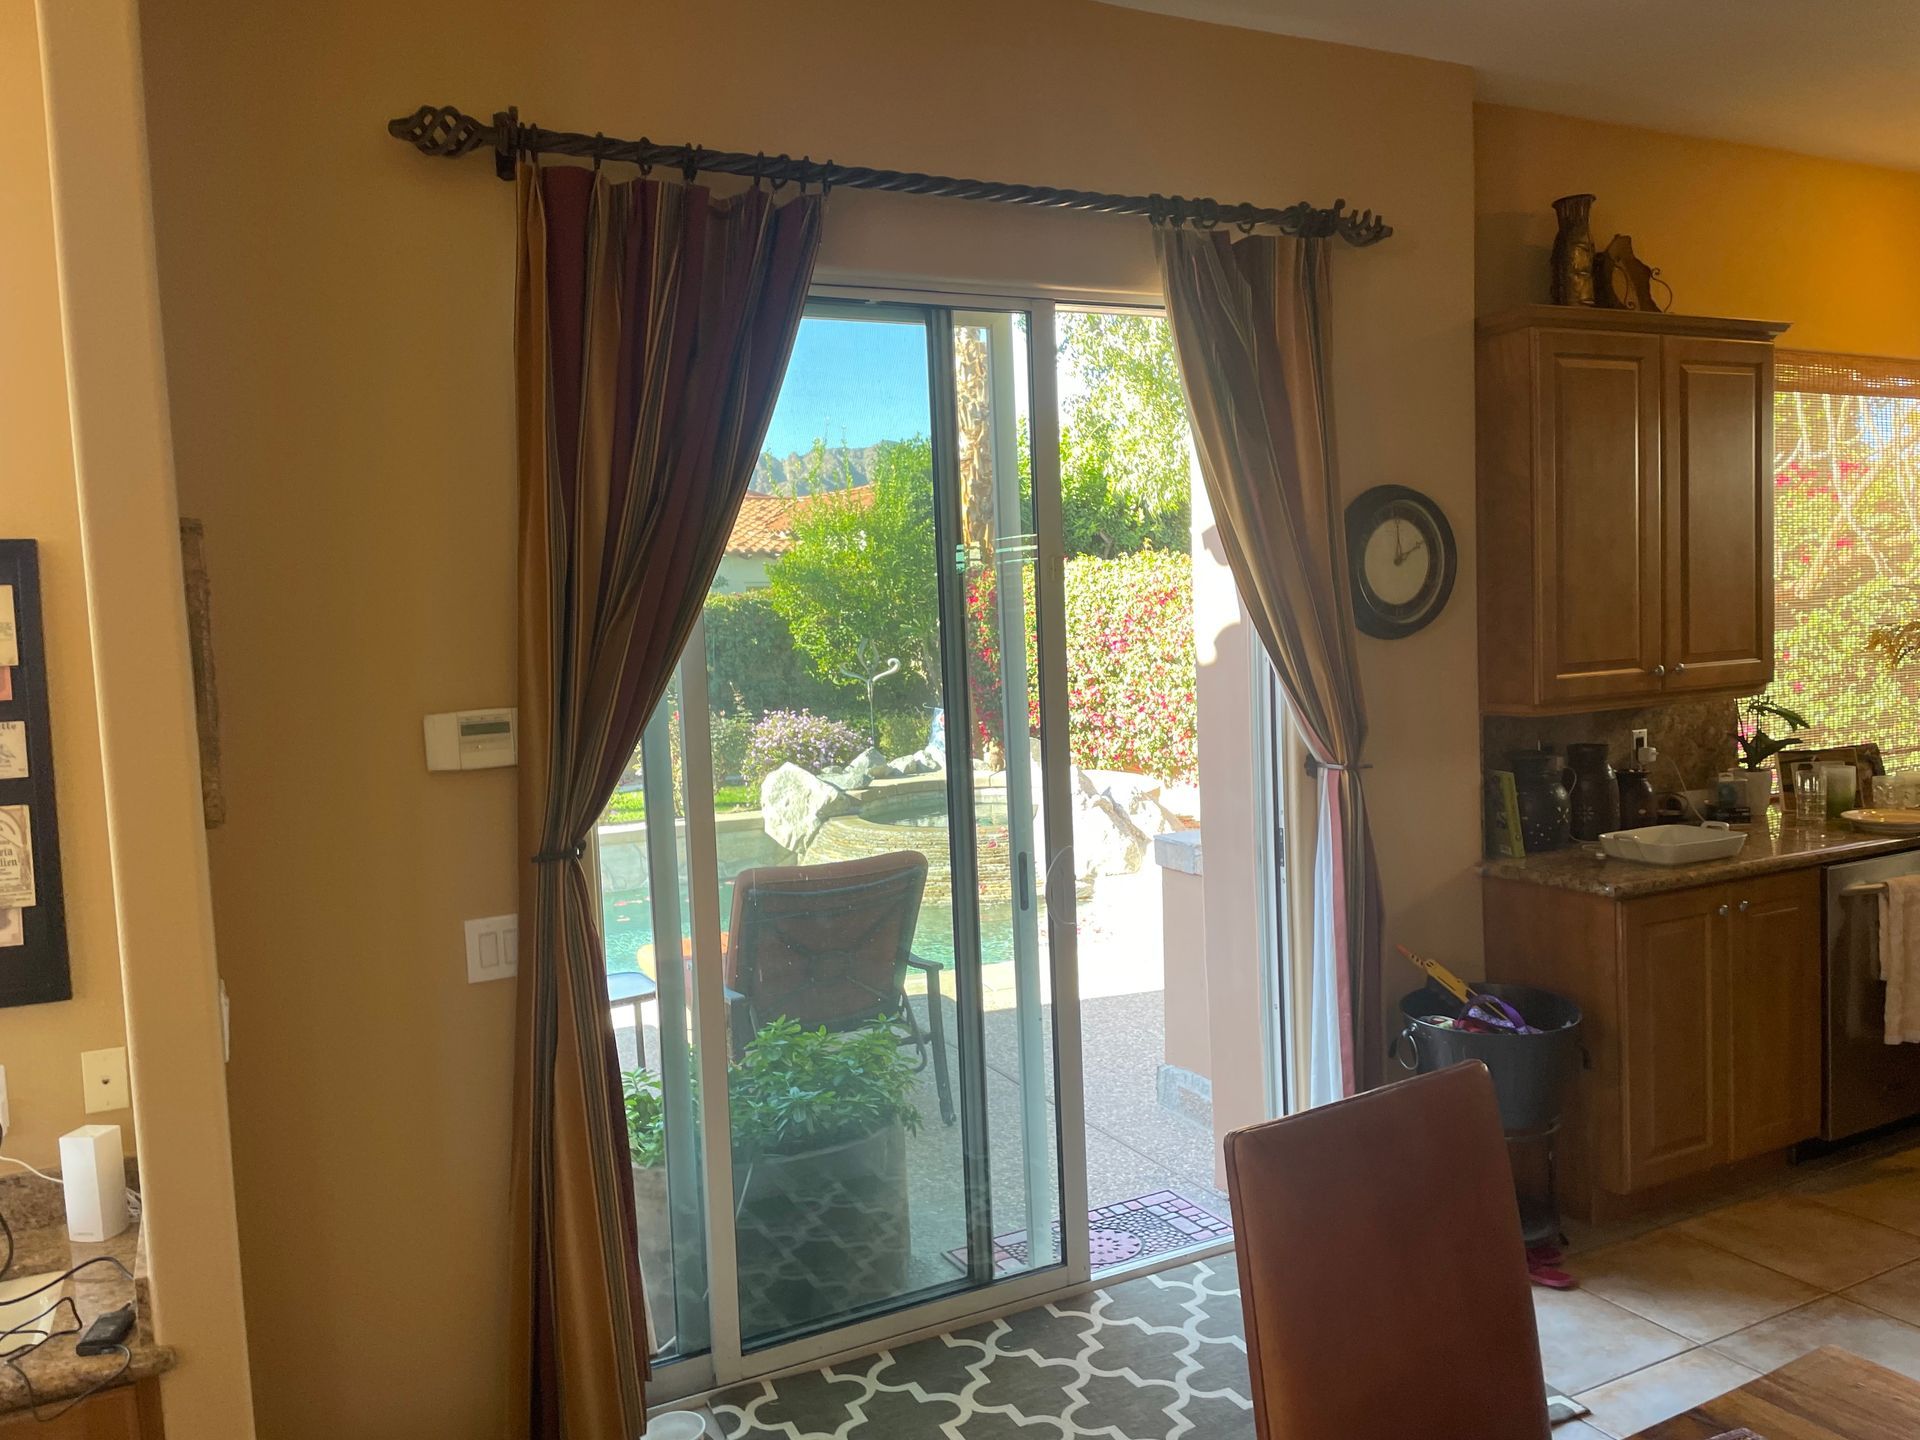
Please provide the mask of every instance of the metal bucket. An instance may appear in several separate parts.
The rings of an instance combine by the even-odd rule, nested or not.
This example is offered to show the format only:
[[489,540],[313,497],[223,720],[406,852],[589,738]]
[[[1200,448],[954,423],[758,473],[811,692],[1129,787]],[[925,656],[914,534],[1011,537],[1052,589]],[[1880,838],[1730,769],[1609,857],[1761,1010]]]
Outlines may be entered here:
[[1425,1073],[1476,1059],[1485,1063],[1492,1077],[1504,1130],[1511,1134],[1546,1131],[1558,1122],[1566,1086],[1580,1064],[1579,1028],[1583,1013],[1571,1000],[1547,991],[1517,985],[1483,984],[1474,988],[1505,1000],[1543,1034],[1472,1033],[1426,1022],[1428,1017],[1456,1018],[1465,1007],[1452,994],[1431,986],[1408,993],[1399,1004],[1406,1024],[1389,1050],[1407,1070]]

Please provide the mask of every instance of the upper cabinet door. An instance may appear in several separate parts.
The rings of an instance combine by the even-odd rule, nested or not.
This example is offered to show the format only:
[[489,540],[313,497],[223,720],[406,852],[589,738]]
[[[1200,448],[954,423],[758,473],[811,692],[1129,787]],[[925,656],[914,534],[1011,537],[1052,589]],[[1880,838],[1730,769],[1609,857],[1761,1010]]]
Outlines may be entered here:
[[1750,693],[1765,688],[1773,673],[1772,415],[1773,349],[1768,343],[1671,336],[1663,341],[1665,538],[1665,684],[1668,691],[1737,690]]
[[1536,692],[1540,704],[1551,706],[1639,697],[1660,690],[1662,630],[1660,338],[1645,334],[1546,330],[1536,335],[1534,524]]

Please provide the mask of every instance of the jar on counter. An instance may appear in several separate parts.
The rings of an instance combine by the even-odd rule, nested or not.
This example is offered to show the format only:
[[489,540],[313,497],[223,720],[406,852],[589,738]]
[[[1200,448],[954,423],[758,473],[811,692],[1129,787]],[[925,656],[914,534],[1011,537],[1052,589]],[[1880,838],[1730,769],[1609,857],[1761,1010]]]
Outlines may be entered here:
[[1564,782],[1565,775],[1560,756],[1544,751],[1521,751],[1511,757],[1524,848],[1529,855],[1559,849],[1570,843],[1570,798]]
[[1581,742],[1568,745],[1567,756],[1572,778],[1570,794],[1570,832],[1573,839],[1585,841],[1597,840],[1601,834],[1621,828],[1619,790],[1608,756],[1608,746],[1603,742]]
[[1652,751],[1639,751],[1634,761],[1620,768],[1616,773],[1619,801],[1619,829],[1632,829],[1657,823],[1657,803],[1649,768]]

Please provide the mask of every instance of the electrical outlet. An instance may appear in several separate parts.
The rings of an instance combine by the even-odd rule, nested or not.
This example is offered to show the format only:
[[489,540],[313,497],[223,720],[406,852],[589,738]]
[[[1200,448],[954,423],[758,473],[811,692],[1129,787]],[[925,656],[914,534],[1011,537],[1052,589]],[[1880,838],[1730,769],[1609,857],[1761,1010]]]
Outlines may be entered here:
[[1638,750],[1648,748],[1649,732],[1648,728],[1636,728],[1631,731],[1633,749]]
[[4,1066],[0,1066],[0,1138],[11,1129],[10,1105],[7,1088],[5,1071]]
[[130,1108],[130,1094],[126,1052],[123,1046],[107,1049],[83,1052],[81,1056],[85,1109],[89,1113],[123,1110]]
[[517,915],[505,915],[465,921],[465,930],[468,977],[471,983],[515,978],[517,974]]

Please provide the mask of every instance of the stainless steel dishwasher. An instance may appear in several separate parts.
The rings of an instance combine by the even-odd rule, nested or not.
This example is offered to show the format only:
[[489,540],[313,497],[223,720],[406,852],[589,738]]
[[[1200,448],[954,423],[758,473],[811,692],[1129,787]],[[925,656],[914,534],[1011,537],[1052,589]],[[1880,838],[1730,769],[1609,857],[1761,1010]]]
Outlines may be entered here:
[[1884,982],[1880,979],[1876,885],[1896,876],[1920,874],[1920,849],[1829,867],[1826,872],[1825,912],[1826,1024],[1824,1105],[1822,1139],[1840,1140],[1920,1113],[1920,1044],[1884,1044]]

